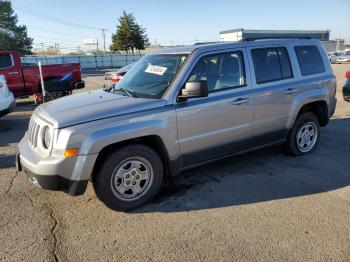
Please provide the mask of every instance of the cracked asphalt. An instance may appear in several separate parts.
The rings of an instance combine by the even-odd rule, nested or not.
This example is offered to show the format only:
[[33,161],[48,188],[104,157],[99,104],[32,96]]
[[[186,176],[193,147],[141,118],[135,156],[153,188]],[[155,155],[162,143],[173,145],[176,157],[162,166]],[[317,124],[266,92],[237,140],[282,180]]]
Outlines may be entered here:
[[[321,130],[321,141],[319,149],[312,154],[302,157],[291,157],[284,154],[278,146],[219,161],[187,172],[166,182],[159,194],[150,204],[128,213],[117,212],[107,209],[96,197],[90,184],[84,196],[72,197],[60,192],[53,192],[39,189],[31,185],[23,173],[15,174],[14,159],[16,145],[24,134],[33,108],[29,100],[19,101],[15,112],[0,119],[0,261],[350,261],[350,161],[350,104],[342,100],[340,88],[344,82],[345,71],[350,69],[350,65],[334,65],[338,81],[338,105],[335,115],[328,126]],[[88,76],[87,89],[98,88],[104,81],[100,76]]]

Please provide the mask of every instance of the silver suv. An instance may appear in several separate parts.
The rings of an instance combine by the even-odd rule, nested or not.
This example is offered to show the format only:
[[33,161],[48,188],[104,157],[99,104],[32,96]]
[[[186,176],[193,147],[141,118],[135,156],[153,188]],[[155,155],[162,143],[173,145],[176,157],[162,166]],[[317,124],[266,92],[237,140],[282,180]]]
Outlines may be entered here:
[[83,195],[90,180],[99,199],[114,210],[129,210],[150,201],[158,192],[165,176],[174,176],[185,170],[211,161],[275,144],[283,144],[291,155],[302,155],[315,151],[320,139],[320,128],[327,124],[335,109],[336,80],[326,53],[320,42],[315,40],[285,39],[203,44],[186,47],[166,49],[146,56],[139,60],[114,88],[77,94],[41,105],[33,112],[28,130],[18,146],[17,167],[28,175],[33,184],[46,189],[61,190],[73,195]]

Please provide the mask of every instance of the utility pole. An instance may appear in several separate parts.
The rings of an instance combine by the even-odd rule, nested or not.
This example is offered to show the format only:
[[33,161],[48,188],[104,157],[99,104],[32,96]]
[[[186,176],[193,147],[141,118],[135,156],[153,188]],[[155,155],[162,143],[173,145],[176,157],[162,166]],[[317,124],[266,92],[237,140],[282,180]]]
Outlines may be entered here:
[[58,53],[59,49],[59,45],[60,44],[56,43],[54,45],[56,56]]
[[105,31],[106,33],[107,29],[99,29],[102,33],[103,38],[103,42],[104,54],[106,54],[105,41],[106,36]]
[[44,44],[42,43],[38,43],[41,45],[41,49],[44,50]]
[[156,46],[157,43],[157,39],[154,39],[154,45]]

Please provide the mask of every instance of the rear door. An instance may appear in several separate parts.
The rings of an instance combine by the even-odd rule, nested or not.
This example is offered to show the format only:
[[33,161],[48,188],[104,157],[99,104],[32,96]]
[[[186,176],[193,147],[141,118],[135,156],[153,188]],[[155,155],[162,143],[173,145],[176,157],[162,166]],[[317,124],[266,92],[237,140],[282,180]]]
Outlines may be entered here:
[[21,95],[25,94],[25,87],[23,82],[22,73],[20,66],[21,65],[16,66],[16,62],[14,57],[13,54],[9,53],[0,53],[0,74],[3,74],[5,77],[9,88],[17,97]]
[[254,99],[251,93],[250,79],[248,73],[248,68],[245,49],[238,49],[227,52],[213,53],[204,55],[198,60],[187,80],[188,81],[195,81],[204,80],[208,82],[209,96],[204,98],[200,98],[190,99],[184,102],[177,102],[176,109],[178,132],[178,139],[184,167],[230,154],[248,148],[252,138],[253,110]]
[[256,145],[270,143],[285,137],[288,118],[295,96],[300,92],[292,64],[290,55],[291,51],[289,46],[285,45],[279,45],[277,46],[261,46],[248,48],[252,66],[252,84],[254,91],[255,106],[254,107],[254,129],[253,134]]

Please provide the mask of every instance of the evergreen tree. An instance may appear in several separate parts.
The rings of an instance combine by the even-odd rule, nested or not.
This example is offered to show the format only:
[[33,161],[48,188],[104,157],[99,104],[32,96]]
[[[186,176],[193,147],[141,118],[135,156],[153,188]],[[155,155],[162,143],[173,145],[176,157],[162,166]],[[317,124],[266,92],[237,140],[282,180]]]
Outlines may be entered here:
[[17,25],[18,21],[17,15],[14,12],[11,5],[11,2],[9,1],[0,0],[0,50],[5,50],[18,51],[22,54],[30,54],[32,47],[33,39],[28,37],[27,30],[26,26],[22,25]]
[[146,29],[137,24],[135,17],[131,14],[127,14],[126,11],[123,11],[123,15],[119,19],[119,25],[117,25],[117,29],[116,33],[112,35],[112,44],[109,48],[113,51],[117,51],[122,50],[126,52],[126,53],[130,52],[134,53],[136,49],[137,50],[144,50],[148,43],[148,38],[146,33]]

